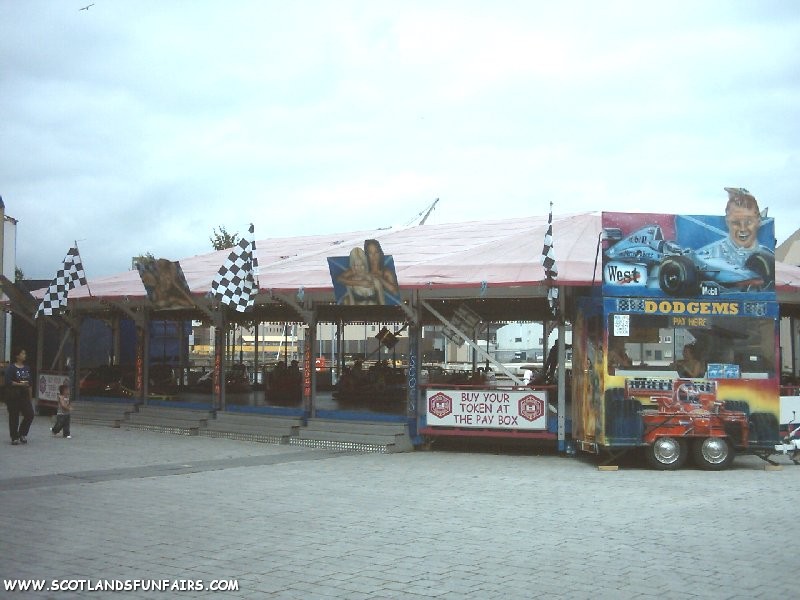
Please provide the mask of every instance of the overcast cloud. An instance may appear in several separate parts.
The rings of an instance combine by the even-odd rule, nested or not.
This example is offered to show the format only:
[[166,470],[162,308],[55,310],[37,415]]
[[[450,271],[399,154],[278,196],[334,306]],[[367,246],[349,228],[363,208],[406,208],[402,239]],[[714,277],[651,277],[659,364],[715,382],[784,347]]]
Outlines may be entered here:
[[[775,219],[779,243],[800,225],[800,3],[790,1],[544,2],[146,1],[91,1],[0,0],[0,190],[8,215],[18,219],[17,262],[29,278],[51,279],[72,242],[77,239],[89,278],[128,270],[131,256],[146,252],[174,260],[210,251],[211,229],[220,225],[241,235],[253,221],[258,239],[406,224],[437,197],[441,199],[429,223],[545,215],[552,199],[555,213],[595,210],[721,214],[726,200],[725,186],[747,187]],[[531,259],[537,261],[542,240],[531,240]]]

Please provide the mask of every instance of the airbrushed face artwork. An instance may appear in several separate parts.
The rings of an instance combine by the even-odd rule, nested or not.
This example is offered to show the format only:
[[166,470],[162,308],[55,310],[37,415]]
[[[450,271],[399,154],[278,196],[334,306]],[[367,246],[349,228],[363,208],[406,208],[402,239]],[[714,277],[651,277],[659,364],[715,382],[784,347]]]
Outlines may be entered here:
[[401,302],[394,265],[393,257],[385,255],[378,240],[365,240],[363,247],[353,247],[348,256],[327,257],[337,305],[399,305]]
[[758,241],[758,233],[761,223],[761,219],[759,213],[755,209],[733,206],[728,212],[726,216],[726,223],[728,227],[730,240],[738,247],[748,249],[754,247]]

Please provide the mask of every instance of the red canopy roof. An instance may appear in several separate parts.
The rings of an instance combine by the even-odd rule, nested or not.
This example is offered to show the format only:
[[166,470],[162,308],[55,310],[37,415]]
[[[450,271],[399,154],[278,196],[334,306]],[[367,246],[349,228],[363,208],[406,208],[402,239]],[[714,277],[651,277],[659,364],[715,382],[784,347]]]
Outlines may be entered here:
[[[362,246],[365,239],[377,238],[386,254],[393,255],[398,281],[402,289],[427,288],[447,289],[480,286],[485,282],[489,288],[541,285],[545,278],[540,259],[547,223],[547,215],[523,218],[443,224],[427,224],[415,227],[368,230],[345,233],[258,240],[256,244],[260,271],[260,287],[262,291],[293,292],[299,290],[332,292],[333,287],[326,258],[333,256],[347,256],[354,246]],[[558,283],[565,286],[588,285],[600,281],[600,260],[595,274],[595,262],[601,226],[601,212],[584,212],[553,217],[553,236],[559,274]],[[89,280],[89,285],[70,291],[70,299],[95,298],[138,298],[146,294],[136,269],[107,277]],[[229,254],[229,249],[181,259],[180,263],[192,293],[201,296],[208,293],[214,276]],[[779,292],[800,292],[800,268],[776,262],[776,287]]]

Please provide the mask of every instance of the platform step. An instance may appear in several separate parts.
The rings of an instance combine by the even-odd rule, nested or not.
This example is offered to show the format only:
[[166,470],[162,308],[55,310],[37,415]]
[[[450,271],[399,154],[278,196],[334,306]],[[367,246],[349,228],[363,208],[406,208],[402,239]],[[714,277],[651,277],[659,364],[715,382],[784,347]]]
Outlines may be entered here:
[[215,421],[220,423],[233,424],[239,423],[243,424],[262,423],[267,423],[279,426],[297,426],[302,425],[302,421],[301,417],[297,416],[275,415],[258,413],[217,412]]
[[204,435],[256,441],[262,441],[270,443],[288,443],[290,437],[296,437],[302,424],[300,417],[273,416],[269,415],[219,412],[214,419],[208,421],[207,427],[200,432]]
[[129,413],[124,420],[124,424],[139,424],[162,425],[173,427],[186,427],[205,428],[208,423],[208,417],[193,416],[189,415],[184,416],[176,415],[155,415],[147,413]]
[[164,418],[203,419],[208,419],[213,418],[213,412],[209,410],[203,410],[175,407],[147,406],[141,404],[138,408],[137,414]]
[[309,431],[328,431],[354,433],[361,433],[373,435],[391,435],[402,434],[406,432],[406,428],[405,423],[392,423],[361,421],[354,421],[338,419],[309,419],[305,429]]
[[289,440],[292,444],[348,450],[371,452],[402,452],[414,450],[405,423],[384,423],[327,419],[310,419],[306,427],[300,429],[297,439]]
[[167,407],[139,405],[137,412],[128,413],[121,426],[138,429],[186,435],[199,435],[199,431],[205,428],[213,415],[210,411]]
[[116,427],[120,427],[120,423],[125,420],[126,416],[130,413],[136,410],[136,403],[113,403],[91,402],[79,402],[75,403],[71,413],[73,421],[86,424],[95,424]]

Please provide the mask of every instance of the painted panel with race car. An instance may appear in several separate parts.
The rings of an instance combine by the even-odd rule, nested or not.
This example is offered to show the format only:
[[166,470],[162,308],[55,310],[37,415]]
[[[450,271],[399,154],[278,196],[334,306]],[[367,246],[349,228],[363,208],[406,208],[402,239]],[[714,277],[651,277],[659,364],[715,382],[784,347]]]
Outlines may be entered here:
[[[774,299],[775,262],[774,255],[774,222],[753,212],[750,218],[734,220],[730,216],[603,213],[603,295],[620,295],[658,297],[701,297],[714,298],[747,295],[759,299]],[[746,241],[736,234],[738,222],[757,230]]]

